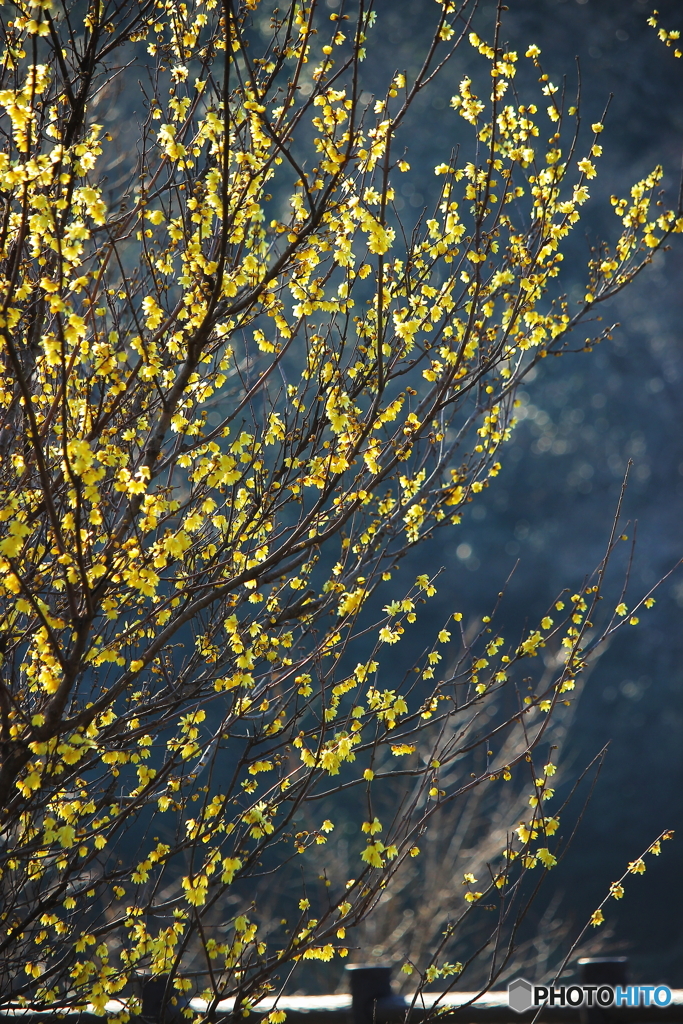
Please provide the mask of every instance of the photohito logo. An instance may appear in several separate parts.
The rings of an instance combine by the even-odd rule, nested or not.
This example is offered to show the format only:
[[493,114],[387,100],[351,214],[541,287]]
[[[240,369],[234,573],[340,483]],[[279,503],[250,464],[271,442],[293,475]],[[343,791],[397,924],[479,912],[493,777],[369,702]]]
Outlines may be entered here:
[[519,978],[511,982],[508,987],[509,1007],[519,1013],[545,1005],[554,1006],[588,1007],[631,1006],[666,1006],[671,1002],[672,994],[669,987],[662,985],[631,985],[625,986],[597,985],[543,986],[533,985],[525,979]]

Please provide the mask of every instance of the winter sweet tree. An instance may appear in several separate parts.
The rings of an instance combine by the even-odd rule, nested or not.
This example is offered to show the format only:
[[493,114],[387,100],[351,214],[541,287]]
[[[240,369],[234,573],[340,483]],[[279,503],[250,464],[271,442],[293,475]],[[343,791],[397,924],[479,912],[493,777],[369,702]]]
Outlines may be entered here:
[[[427,573],[405,581],[400,562],[417,545],[457,531],[462,510],[497,476],[514,423],[515,390],[534,366],[569,349],[574,328],[629,282],[683,222],[657,198],[658,168],[614,204],[619,233],[590,257],[584,302],[570,309],[558,279],[565,244],[579,222],[600,153],[601,122],[579,131],[579,112],[544,72],[537,46],[518,54],[505,47],[500,12],[489,40],[477,36],[477,5],[440,0],[419,72],[388,71],[382,92],[367,98],[363,83],[380,21],[365,0],[325,6],[316,0],[292,0],[278,8],[259,0],[39,0],[2,7],[0,218],[0,777],[1,1003],[86,1007],[125,1019],[134,1011],[142,973],[166,978],[165,1012],[201,995],[210,1017],[219,999],[234,998],[243,1011],[284,982],[299,961],[345,957],[349,930],[366,919],[435,816],[480,786],[526,787],[527,819],[511,818],[508,839],[484,875],[464,877],[462,913],[447,936],[486,898],[499,908],[489,948],[503,949],[505,928],[519,912],[520,879],[554,866],[560,819],[547,808],[555,772],[545,733],[598,643],[630,615],[623,604],[589,633],[604,586],[605,561],[579,593],[557,598],[544,618],[520,638],[499,636],[492,615],[465,631],[466,607],[436,622],[428,604],[440,582]],[[434,206],[409,221],[397,211],[396,188],[411,175],[403,129],[412,105],[460,48],[475,48],[476,71],[463,78],[442,121],[443,160],[434,170]],[[325,860],[340,820],[353,825],[351,878]],[[446,959],[446,944],[417,969],[432,980],[464,969]],[[424,655],[402,665],[394,647],[420,629]],[[560,652],[550,676],[536,667],[545,644]],[[600,327],[578,347],[588,349],[609,331]],[[119,121],[102,118],[118,95]],[[541,682],[518,695],[524,674]],[[483,717],[495,698],[501,714]]]

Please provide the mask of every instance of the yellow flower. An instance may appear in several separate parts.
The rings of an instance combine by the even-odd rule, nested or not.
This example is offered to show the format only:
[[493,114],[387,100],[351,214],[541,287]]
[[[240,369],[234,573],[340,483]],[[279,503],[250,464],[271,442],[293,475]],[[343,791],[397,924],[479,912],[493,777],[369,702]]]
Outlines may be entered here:
[[361,828],[364,833],[368,833],[372,835],[382,831],[382,827],[381,823],[376,816],[371,823],[367,821],[362,824]]
[[376,841],[373,843],[369,843],[367,847],[361,853],[361,859],[370,865],[371,867],[380,868],[384,866],[384,862],[381,855],[385,848],[383,843]]
[[557,860],[555,856],[551,854],[547,848],[539,848],[537,851],[537,856],[546,868],[551,868],[557,864]]

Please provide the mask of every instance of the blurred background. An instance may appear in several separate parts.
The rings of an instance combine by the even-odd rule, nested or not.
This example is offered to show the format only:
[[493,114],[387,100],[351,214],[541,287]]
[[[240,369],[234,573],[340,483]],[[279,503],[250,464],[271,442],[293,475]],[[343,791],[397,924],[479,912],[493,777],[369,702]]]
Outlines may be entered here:
[[[683,290],[683,248],[678,237],[629,290],[601,310],[605,319],[620,323],[613,339],[592,352],[547,361],[521,394],[520,424],[503,460],[503,472],[446,542],[422,547],[405,574],[443,568],[435,620],[462,606],[470,616],[486,614],[510,571],[517,564],[497,626],[507,636],[521,630],[525,620],[541,616],[562,587],[576,587],[602,557],[628,460],[633,462],[624,508],[631,537],[637,520],[637,544],[627,599],[631,606],[683,556]],[[556,963],[567,936],[580,930],[611,884],[663,829],[683,826],[683,572],[677,571],[658,589],[656,606],[637,627],[621,631],[593,668],[568,727],[558,780],[559,798],[581,767],[609,743],[603,769],[568,855],[550,876],[532,914],[534,926],[566,936],[544,961],[546,970]],[[543,71],[574,95],[580,71],[582,124],[598,121],[611,95],[598,178],[591,182],[591,198],[563,266],[560,288],[576,301],[584,295],[586,262],[594,239],[615,239],[617,223],[608,200],[611,194],[628,195],[631,184],[662,163],[669,204],[676,205],[683,148],[683,64],[646,23],[653,6],[640,0],[509,0],[502,37],[521,55],[532,41],[541,47]],[[609,902],[604,928],[592,931],[590,952],[630,956],[632,981],[683,987],[683,836],[680,832],[642,876],[630,876],[624,900]],[[466,45],[415,105],[406,131],[412,174],[402,176],[400,201],[407,219],[434,202],[438,181],[433,172],[451,138],[457,145],[460,120],[448,105],[462,78],[480,58]],[[378,28],[373,42],[374,66],[367,69],[368,96],[391,68],[416,71],[436,12],[433,0],[378,0]],[[681,0],[658,3],[661,25],[683,29]],[[477,32],[490,40],[497,6],[488,0],[480,5]],[[375,956],[387,954],[380,923]],[[519,87],[529,70],[520,60]]]

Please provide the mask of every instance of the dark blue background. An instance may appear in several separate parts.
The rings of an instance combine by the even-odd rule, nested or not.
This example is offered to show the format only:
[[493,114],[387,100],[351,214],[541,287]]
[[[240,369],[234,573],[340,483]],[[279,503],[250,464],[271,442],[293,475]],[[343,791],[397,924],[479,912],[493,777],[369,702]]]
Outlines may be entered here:
[[[518,429],[499,478],[451,535],[421,549],[408,569],[444,566],[439,613],[463,606],[471,615],[486,613],[514,563],[520,559],[498,629],[507,635],[544,612],[559,588],[576,586],[602,556],[627,461],[634,460],[624,513],[638,524],[638,541],[629,595],[632,604],[683,555],[683,460],[681,239],[677,237],[670,252],[662,255],[629,290],[601,311],[622,326],[595,352],[546,361],[521,398],[530,414]],[[609,754],[589,808],[566,860],[549,879],[538,909],[539,915],[556,891],[562,893],[559,913],[581,926],[610,885],[661,830],[682,826],[683,758],[683,574],[679,571],[658,591],[656,608],[641,617],[641,625],[619,633],[594,670],[581,697],[569,744],[576,766],[588,761],[609,741]],[[591,183],[591,200],[562,269],[561,287],[574,299],[583,296],[583,273],[592,240],[616,235],[617,222],[609,203],[609,194],[627,195],[631,184],[662,162],[669,202],[675,206],[683,145],[683,65],[645,23],[652,6],[637,0],[510,0],[503,35],[522,54],[531,41],[541,46],[543,67],[557,83],[566,72],[570,94],[576,88],[576,56],[581,68],[583,124],[599,119],[610,92],[614,94],[604,132],[599,178]],[[609,904],[609,934],[604,934],[603,952],[629,954],[634,981],[683,986],[681,838],[665,845],[660,859],[649,858],[647,874],[630,879],[625,900]],[[438,85],[418,99],[406,132],[412,170],[401,197],[406,218],[433,200],[437,182],[432,169],[463,131],[447,101],[477,59],[467,46],[444,72]],[[386,76],[388,66],[415,71],[437,9],[432,1],[401,3],[379,0],[375,64],[366,70],[369,91]],[[683,28],[681,4],[658,3],[662,25]],[[477,32],[490,38],[495,5],[484,3]]]

